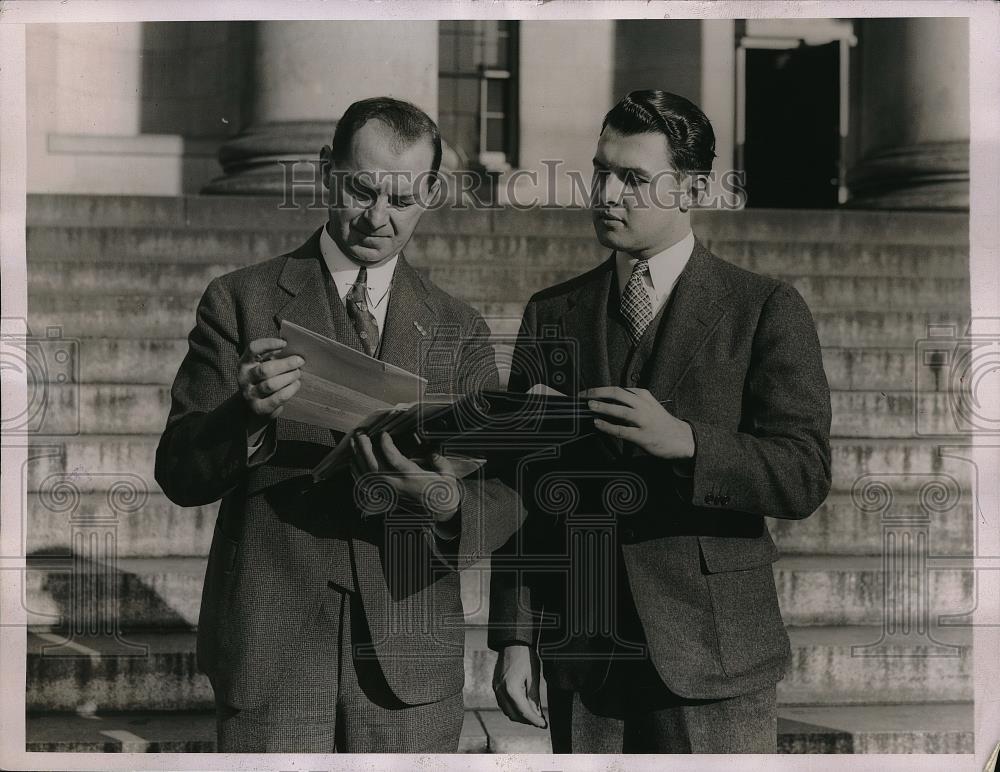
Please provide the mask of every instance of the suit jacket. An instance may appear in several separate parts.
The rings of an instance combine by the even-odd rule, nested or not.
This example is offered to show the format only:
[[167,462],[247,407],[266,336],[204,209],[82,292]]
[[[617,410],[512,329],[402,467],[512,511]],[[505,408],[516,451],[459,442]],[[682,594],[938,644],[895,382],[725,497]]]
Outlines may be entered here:
[[[779,610],[771,564],[778,557],[764,518],[804,519],[820,506],[830,489],[830,397],[814,322],[802,297],[787,283],[745,271],[713,255],[698,241],[676,285],[644,368],[627,373],[628,384],[644,387],[691,426],[697,448],[692,469],[646,455],[633,446],[604,441],[610,452],[566,452],[561,460],[522,464],[520,480],[530,512],[524,526],[493,559],[490,645],[497,650],[512,640],[539,646],[548,683],[583,690],[600,683],[617,637],[617,656],[634,650],[626,637],[604,631],[599,621],[616,616],[601,604],[618,603],[622,593],[634,603],[653,663],[669,688],[682,696],[709,699],[745,694],[780,680],[791,653]],[[534,295],[526,306],[513,364],[510,389],[530,388],[524,374],[543,373],[549,385],[559,389],[617,385],[608,367],[607,308],[615,268],[614,256],[592,271]],[[554,484],[575,485],[575,498],[563,493],[560,506],[552,506]],[[610,524],[611,539],[582,537],[581,521],[595,533]],[[627,586],[615,588],[615,559],[623,559]]]
[[[341,304],[329,302],[321,260],[318,231],[296,251],[213,279],[200,301],[187,352],[173,384],[171,410],[156,453],[156,479],[170,500],[187,507],[221,500],[203,591],[198,636],[198,666],[210,676],[220,700],[239,708],[264,703],[283,665],[300,645],[296,634],[317,610],[330,576],[352,569],[335,563],[350,559],[371,637],[372,646],[390,689],[405,704],[434,702],[459,692],[464,684],[464,621],[458,572],[505,541],[519,524],[523,511],[512,488],[484,473],[464,479],[459,538],[445,542],[432,535],[427,518],[397,507],[383,517],[361,518],[348,474],[314,486],[309,471],[338,441],[336,433],[279,417],[251,463],[247,458],[247,410],[237,386],[238,359],[252,339],[279,336],[279,321],[284,318],[360,349],[360,341]],[[488,328],[481,316],[422,277],[400,256],[394,275],[381,345],[381,359],[428,378],[427,394],[460,392],[475,387],[496,388],[497,375]]]

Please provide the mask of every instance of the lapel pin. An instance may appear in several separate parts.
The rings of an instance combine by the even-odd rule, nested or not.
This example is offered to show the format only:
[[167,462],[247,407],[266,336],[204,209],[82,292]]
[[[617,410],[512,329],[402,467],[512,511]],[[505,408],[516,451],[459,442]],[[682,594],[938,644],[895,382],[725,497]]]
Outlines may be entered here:
[[425,330],[421,325],[419,322],[415,321],[413,323],[418,332],[423,336],[426,336],[427,334]]

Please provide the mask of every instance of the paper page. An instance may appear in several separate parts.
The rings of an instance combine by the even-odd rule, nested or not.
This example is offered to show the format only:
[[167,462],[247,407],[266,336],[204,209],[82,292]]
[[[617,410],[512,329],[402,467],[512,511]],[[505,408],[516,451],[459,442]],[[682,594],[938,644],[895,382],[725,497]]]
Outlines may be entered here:
[[343,432],[349,432],[374,411],[386,409],[388,405],[363,393],[326,381],[312,373],[303,370],[301,378],[302,384],[299,390],[286,404],[281,417]]
[[383,362],[343,344],[307,329],[287,320],[281,320],[280,334],[287,344],[281,356],[300,355],[306,360],[302,371],[377,401],[382,405],[392,405],[403,402],[416,402],[422,398],[426,380],[393,365]]
[[563,397],[568,396],[544,384],[536,384],[530,388],[527,393],[532,395],[553,396],[559,396]]

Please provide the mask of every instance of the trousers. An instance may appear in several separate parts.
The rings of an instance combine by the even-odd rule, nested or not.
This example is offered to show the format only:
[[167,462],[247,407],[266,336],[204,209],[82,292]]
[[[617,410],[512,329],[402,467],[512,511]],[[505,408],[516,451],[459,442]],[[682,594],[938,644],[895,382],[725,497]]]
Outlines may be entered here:
[[462,692],[438,702],[416,705],[403,704],[390,690],[374,656],[355,656],[355,647],[369,643],[368,629],[359,597],[331,582],[311,621],[297,640],[290,640],[275,694],[266,704],[241,709],[216,701],[218,752],[249,753],[389,753],[457,753],[463,720],[463,697]]

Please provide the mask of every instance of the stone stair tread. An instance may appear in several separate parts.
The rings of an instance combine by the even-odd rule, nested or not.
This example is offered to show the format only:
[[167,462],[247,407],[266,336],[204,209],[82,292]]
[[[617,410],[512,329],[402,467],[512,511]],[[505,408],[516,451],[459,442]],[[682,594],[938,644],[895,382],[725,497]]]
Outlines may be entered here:
[[[272,228],[306,229],[319,226],[326,218],[325,210],[309,207],[306,200],[290,207],[276,207],[273,199],[249,196],[212,196],[190,195],[174,197],[78,194],[29,194],[27,198],[27,221],[29,226],[141,227],[164,226],[244,230],[248,222]],[[717,239],[738,237],[750,240],[781,238],[799,241],[818,238],[861,244],[885,240],[950,245],[968,241],[968,213],[951,212],[922,212],[830,209],[822,210],[766,209],[756,208],[733,211],[693,210],[694,226]],[[513,212],[509,207],[482,211],[467,207],[459,212],[443,209],[427,212],[422,225],[436,229],[446,225],[450,233],[465,226],[476,232],[522,232],[547,223],[550,232],[562,234],[580,233],[591,237],[589,218],[584,210],[567,207]]]
[[[192,630],[159,629],[154,631],[130,631],[124,636],[128,643],[145,647],[150,655],[168,654],[194,655],[196,648],[196,632]],[[67,656],[87,656],[102,658],[106,656],[113,657],[123,649],[119,641],[100,635],[74,635],[67,649]],[[27,631],[27,653],[30,658],[35,656],[44,658],[50,656],[51,646],[59,647],[64,637],[58,633],[54,633],[32,627]]]
[[886,705],[880,704],[837,706],[783,706],[779,712],[780,719],[826,727],[850,733],[889,732],[902,732],[928,730],[972,732],[974,703],[939,703],[934,704],[900,704]]
[[[849,647],[863,644],[880,639],[881,628],[875,626],[823,626],[789,627],[788,633],[793,646],[818,646]],[[195,649],[196,632],[188,630],[131,631],[127,637],[130,642],[147,647],[152,654],[167,653],[193,653]],[[103,636],[85,635],[72,637],[77,646],[92,651],[97,655],[114,653],[120,649],[118,643]],[[968,627],[937,628],[933,630],[935,638],[945,643],[965,648],[970,647],[972,642],[972,630]],[[56,633],[31,627],[27,636],[27,648],[29,656],[42,656],[44,648],[55,644],[53,637],[61,637]],[[466,650],[485,651],[487,629],[480,626],[468,626],[466,630]],[[80,649],[80,655],[88,653]],[[913,644],[919,647],[924,644],[918,643]]]
[[[31,752],[104,752],[139,753],[216,752],[215,715],[211,712],[135,712],[86,716],[71,714],[58,714],[28,717],[26,721],[26,751]],[[488,746],[486,731],[475,711],[466,710],[464,716],[459,752],[472,753],[487,752]]]
[[[871,625],[840,625],[838,626],[807,626],[787,627],[792,647],[805,646],[824,646],[840,648],[864,645],[880,639],[882,628]],[[937,641],[967,649],[972,647],[972,627],[935,627],[932,632]],[[912,643],[899,644],[905,648],[912,646],[919,648],[925,645],[914,632]]]
[[[783,707],[778,712],[779,752],[794,752],[794,745],[811,740],[846,747],[857,752],[856,744],[867,735],[887,735],[890,741],[898,737],[909,739],[914,733],[939,743],[942,736],[957,735],[951,742],[959,745],[941,748],[940,752],[971,752],[974,705],[969,702],[931,705],[882,705]],[[26,750],[38,752],[215,752],[216,743],[214,714],[208,712],[135,713],[88,716],[61,714],[28,717],[26,724]],[[517,753],[551,753],[549,730],[509,721],[499,710],[479,709],[465,711],[460,748],[462,752]],[[804,748],[805,753],[822,749]],[[922,752],[935,751],[921,747]]]

